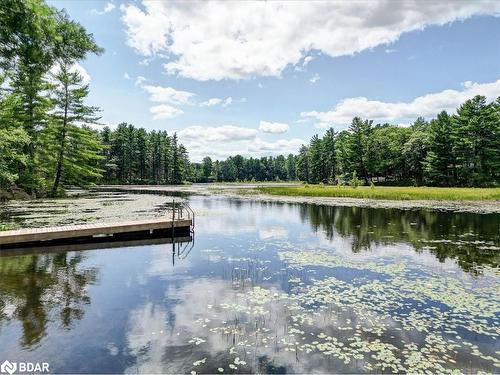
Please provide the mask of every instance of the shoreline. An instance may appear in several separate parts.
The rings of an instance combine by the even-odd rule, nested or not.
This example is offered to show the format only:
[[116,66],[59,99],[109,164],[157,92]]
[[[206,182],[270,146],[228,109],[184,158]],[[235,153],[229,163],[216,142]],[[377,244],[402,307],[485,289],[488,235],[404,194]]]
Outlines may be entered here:
[[96,187],[97,191],[108,190],[118,190],[126,192],[159,193],[169,194],[174,193],[179,193],[209,196],[215,196],[246,201],[286,203],[298,203],[333,206],[349,206],[367,208],[398,209],[407,210],[420,209],[449,212],[483,214],[493,214],[500,213],[500,201],[494,200],[461,201],[449,200],[394,200],[376,199],[333,197],[290,196],[266,194],[257,192],[255,188],[266,185],[262,184],[246,184],[204,184],[182,185],[162,185],[158,186],[152,185],[109,185]]

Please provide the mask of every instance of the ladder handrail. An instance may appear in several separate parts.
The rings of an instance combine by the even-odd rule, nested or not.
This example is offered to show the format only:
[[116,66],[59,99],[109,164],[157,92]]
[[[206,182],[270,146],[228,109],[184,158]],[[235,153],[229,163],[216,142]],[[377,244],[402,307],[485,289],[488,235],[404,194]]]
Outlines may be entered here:
[[172,212],[173,210],[172,216],[175,221],[176,204],[177,202],[177,218],[179,219],[183,217],[184,215],[183,216],[184,209],[187,213],[188,219],[192,219],[192,226],[194,226],[195,222],[195,214],[193,210],[189,205],[188,203],[184,201],[176,202],[174,197],[172,201]]

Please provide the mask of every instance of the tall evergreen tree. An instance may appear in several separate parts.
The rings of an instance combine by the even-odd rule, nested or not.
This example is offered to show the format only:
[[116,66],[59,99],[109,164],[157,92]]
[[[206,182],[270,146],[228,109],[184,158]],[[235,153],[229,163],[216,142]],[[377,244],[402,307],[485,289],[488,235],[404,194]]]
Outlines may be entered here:
[[349,128],[351,135],[349,145],[349,152],[353,170],[357,172],[357,175],[363,178],[366,184],[368,181],[368,161],[369,155],[368,151],[369,147],[369,141],[372,129],[372,120],[363,120],[358,117],[354,117]]
[[323,138],[323,151],[324,153],[323,160],[325,164],[324,171],[325,169],[325,179],[330,182],[334,182],[336,178],[336,134],[333,128],[329,128],[326,132]]
[[460,184],[474,186],[491,183],[493,177],[498,171],[498,166],[500,154],[500,124],[498,121],[498,109],[494,103],[490,104],[486,104],[486,98],[479,95],[461,105],[452,119],[453,127],[453,151],[456,158],[457,177]]
[[309,182],[311,181],[310,177],[311,173],[310,170],[310,166],[309,149],[304,145],[303,144],[299,151],[299,154],[297,158],[297,173],[296,173],[299,180]]
[[183,183],[182,182],[182,166],[181,157],[182,159],[181,151],[179,148],[177,134],[174,134],[173,138],[172,139],[172,160],[173,164],[172,177],[170,183],[177,184]]
[[455,162],[452,150],[452,123],[449,115],[443,110],[435,119],[431,121],[428,128],[429,144],[429,150],[424,161],[424,171],[426,180],[435,185],[454,185],[454,180],[453,171]]
[[421,128],[419,123],[419,126],[412,129],[413,130],[410,134],[408,139],[404,144],[402,150],[403,156],[409,177],[414,179],[415,184],[420,185],[424,182],[424,161],[428,151],[428,144],[429,144],[427,132]]
[[44,133],[44,153],[49,165],[53,168],[53,178],[50,195],[55,196],[62,182],[65,182],[85,187],[89,182],[101,177],[101,170],[96,167],[96,161],[101,158],[100,154],[102,148],[98,138],[91,130],[82,127],[82,125],[97,123],[99,118],[97,114],[99,108],[85,105],[84,101],[89,94],[89,85],[83,83],[83,79],[79,71],[71,70],[72,64],[66,60],[60,62],[58,72],[54,75],[53,96],[54,109],[48,126]]
[[14,113],[30,138],[24,151],[30,160],[25,169],[21,170],[19,183],[29,191],[33,193],[42,182],[38,173],[44,168],[37,168],[39,156],[37,149],[39,142],[38,138],[48,122],[48,115],[51,109],[51,102],[45,93],[50,87],[46,79],[46,74],[58,59],[66,59],[74,61],[82,59],[89,53],[101,53],[102,49],[96,45],[92,36],[79,24],[69,19],[68,15],[63,11],[59,11],[38,0],[27,1],[19,0],[5,0],[0,3],[0,66],[8,73],[11,88],[19,97],[18,106],[14,109]]
[[324,178],[324,173],[325,165],[323,157],[323,145],[322,140],[317,136],[319,135],[314,135],[310,141],[309,150],[309,157],[310,169],[309,182],[315,183],[322,182]]
[[203,179],[207,182],[210,178],[212,174],[212,160],[211,158],[207,156],[208,157],[203,158],[202,164],[203,166]]
[[296,159],[294,155],[290,154],[287,156],[286,163],[287,179],[291,181],[295,181],[297,177],[296,172]]

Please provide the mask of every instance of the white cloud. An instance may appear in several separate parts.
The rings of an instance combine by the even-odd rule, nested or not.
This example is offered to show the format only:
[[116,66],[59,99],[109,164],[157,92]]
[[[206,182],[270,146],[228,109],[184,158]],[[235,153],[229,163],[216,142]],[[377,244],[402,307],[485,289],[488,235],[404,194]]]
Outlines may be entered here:
[[92,9],[92,12],[96,14],[101,15],[111,12],[116,6],[112,3],[111,2],[107,2],[105,5],[104,9],[101,11],[96,10],[98,9]]
[[166,104],[162,104],[160,105],[154,106],[150,108],[150,112],[154,115],[153,118],[154,120],[161,119],[168,119],[173,118],[180,115],[184,113],[182,110]]
[[255,142],[249,145],[247,154],[248,156],[257,155],[261,155],[259,156],[286,154],[292,153],[296,154],[301,146],[305,143],[303,139],[281,139],[273,142],[269,142],[256,138]]
[[[200,103],[200,106],[203,107],[221,105],[222,107],[226,107],[232,104],[233,102],[233,98],[231,97],[227,97],[226,99],[216,98],[211,98],[208,100]],[[240,98],[240,102],[246,102],[246,98],[242,98],[241,100]]]
[[297,71],[301,72],[306,70],[307,65],[314,59],[314,56],[308,55],[304,57],[301,64],[299,63],[295,66],[294,70]]
[[270,122],[264,121],[260,121],[259,128],[259,130],[265,133],[280,134],[287,132],[289,129],[289,125],[285,123]]
[[310,56],[306,56],[303,60],[302,66],[305,67],[314,59],[314,57],[309,55]]
[[177,90],[171,87],[167,87],[148,85],[141,85],[146,79],[143,77],[139,76],[136,81],[136,85],[138,84],[150,95],[149,98],[150,101],[162,104],[151,107],[150,111],[153,115],[153,119],[168,119],[176,117],[185,113],[180,109],[171,105],[181,105],[190,104],[190,100],[195,94],[190,92]]
[[[70,68],[69,71],[72,72],[78,72],[82,78],[82,83],[85,85],[90,83],[91,81],[91,77],[90,75],[84,67],[78,63],[74,63]],[[53,76],[57,74],[59,71],[59,64],[54,64],[49,71],[49,74]],[[53,77],[49,77],[49,81],[53,81]]]
[[287,239],[289,235],[289,231],[284,227],[280,226],[276,226],[272,227],[259,229],[259,237],[261,240],[282,239]]
[[228,125],[224,126],[212,127],[192,126],[184,129],[177,134],[188,140],[201,140],[209,142],[214,142],[218,141],[222,142],[248,140],[255,138],[258,130]]
[[190,153],[190,158],[194,161],[201,161],[203,157],[208,156],[219,160],[227,158],[229,156],[238,154],[246,156],[264,156],[293,153],[296,153],[304,141],[299,139],[282,139],[272,142],[268,142],[257,137],[258,131],[254,129],[247,128],[229,125],[223,126],[191,126],[182,130],[177,133],[181,142],[187,147]]
[[143,1],[142,6],[131,4],[120,7],[129,45],[142,55],[148,58],[155,56],[169,57],[164,68],[170,73],[199,80],[245,79],[257,76],[279,76],[288,65],[295,66],[311,61],[308,57],[313,50],[332,57],[354,54],[380,45],[391,44],[406,32],[421,30],[430,25],[443,25],[453,21],[466,19],[474,15],[500,15],[500,2],[493,0],[461,1],[380,1],[317,1],[271,2],[255,1],[239,2],[217,1],[191,3],[175,2]]
[[399,122],[403,122],[407,119],[413,119],[419,116],[429,117],[433,117],[443,110],[452,113],[465,101],[477,95],[485,95],[490,102],[500,95],[500,79],[495,82],[489,83],[475,83],[468,81],[463,83],[463,91],[448,89],[440,92],[427,94],[416,98],[409,102],[385,102],[374,100],[370,100],[365,97],[347,98],[338,103],[333,110],[325,112],[312,111],[308,112],[302,112],[300,117],[316,120],[318,121],[317,127],[326,127],[336,125],[345,125],[349,124],[354,116],[358,116],[378,121]]
[[138,85],[142,85],[142,83],[144,83],[147,79],[145,77],[141,76],[137,76],[136,81],[135,79],[135,83],[136,87]]
[[208,100],[201,103],[200,102],[200,106],[204,107],[208,106],[212,106],[219,105],[221,102],[222,104],[222,99],[218,98],[212,98]]
[[104,11],[106,13],[111,12],[115,7],[115,5],[113,3],[109,2],[107,2],[105,6]]
[[313,83],[313,84],[320,80],[320,78],[319,74],[316,74],[312,77],[311,77],[309,81],[311,82],[309,83]]
[[174,104],[178,105],[181,104],[186,104],[190,101],[188,100],[196,94],[190,92],[177,90],[171,87],[154,86],[150,85],[143,85],[143,89],[150,94],[149,100],[155,102]]
[[125,72],[123,77],[125,78],[123,79],[130,80],[130,75],[126,72]]

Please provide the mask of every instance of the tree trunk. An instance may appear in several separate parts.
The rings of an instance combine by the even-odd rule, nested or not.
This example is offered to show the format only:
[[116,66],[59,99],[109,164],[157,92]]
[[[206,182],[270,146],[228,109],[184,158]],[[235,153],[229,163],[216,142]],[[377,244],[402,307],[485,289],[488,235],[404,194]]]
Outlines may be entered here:
[[58,187],[59,187],[62,175],[63,167],[62,169],[64,159],[64,155],[66,139],[67,122],[68,112],[68,100],[69,102],[68,93],[68,85],[65,85],[65,103],[64,112],[63,123],[60,145],[60,149],[57,160],[56,171],[54,182],[51,193],[52,197],[56,196]]

